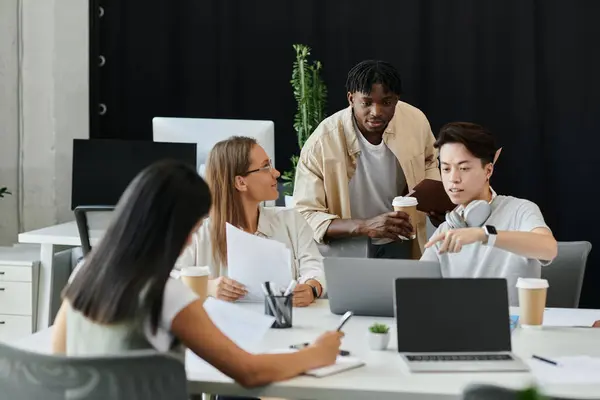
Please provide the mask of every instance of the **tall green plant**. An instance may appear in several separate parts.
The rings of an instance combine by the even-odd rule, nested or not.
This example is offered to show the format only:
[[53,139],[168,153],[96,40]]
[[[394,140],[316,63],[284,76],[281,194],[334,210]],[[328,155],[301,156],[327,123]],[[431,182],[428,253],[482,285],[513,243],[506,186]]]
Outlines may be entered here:
[[[321,62],[317,61],[309,62],[308,59],[311,50],[308,46],[296,43],[293,47],[296,53],[296,58],[293,65],[291,84],[293,89],[293,94],[297,104],[297,110],[294,119],[294,123],[293,127],[296,132],[298,145],[301,150],[306,141],[319,124],[325,117],[325,111],[327,95],[327,89],[320,75],[322,68]],[[291,157],[292,169],[285,172],[282,176],[284,183],[284,193],[290,196],[293,192],[293,188],[298,158],[297,154]]]
[[3,187],[1,188],[0,189],[0,198],[6,197],[4,196],[13,194],[7,190],[9,189],[7,187]]

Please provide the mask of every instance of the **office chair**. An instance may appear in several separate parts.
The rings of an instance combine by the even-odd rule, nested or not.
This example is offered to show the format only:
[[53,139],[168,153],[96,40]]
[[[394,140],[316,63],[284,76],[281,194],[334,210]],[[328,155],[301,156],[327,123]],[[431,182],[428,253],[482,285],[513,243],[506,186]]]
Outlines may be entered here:
[[558,242],[558,254],[554,261],[548,266],[542,267],[541,272],[541,277],[548,280],[550,286],[548,290],[546,305],[548,307],[571,308],[578,308],[580,297],[588,256],[592,248],[591,242],[583,241],[577,242]]
[[90,357],[70,357],[36,353],[12,347],[5,344],[0,344],[0,400],[18,400],[41,399],[47,400],[70,399],[103,400],[107,399],[148,400],[168,399],[181,400],[188,400],[186,374],[183,362],[171,355],[157,352],[153,350],[132,351],[117,355]]
[[83,254],[82,258],[84,258],[91,250],[87,212],[112,212],[115,208],[115,206],[79,206],[74,209],[75,218],[79,234]]
[[[462,399],[465,400],[568,400],[564,398],[554,397],[549,397],[538,393],[531,389],[516,390],[488,384],[471,384],[464,389]],[[572,400],[576,400],[574,397]]]

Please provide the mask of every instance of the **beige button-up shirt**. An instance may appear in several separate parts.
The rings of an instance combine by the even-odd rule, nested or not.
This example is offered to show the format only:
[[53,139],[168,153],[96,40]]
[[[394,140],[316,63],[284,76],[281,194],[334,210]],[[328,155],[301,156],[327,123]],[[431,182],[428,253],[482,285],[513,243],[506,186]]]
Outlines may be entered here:
[[[294,190],[294,200],[296,209],[304,216],[314,231],[315,240],[321,243],[332,220],[337,218],[352,219],[349,194],[349,183],[355,172],[360,150],[353,122],[352,108],[348,107],[326,118],[317,128],[303,146],[297,168]],[[435,140],[428,120],[420,110],[406,103],[399,101],[396,106],[395,114],[384,132],[383,141],[397,158],[404,173],[409,191],[425,178],[439,180],[440,176],[437,150],[433,147]],[[426,240],[426,214],[420,213],[416,222],[417,238],[416,244],[413,248],[413,258],[420,259]]]
[[[318,249],[317,245],[313,239],[313,232],[304,219],[296,210],[278,207],[260,207],[257,235],[283,243],[290,249],[292,276],[300,283],[304,283],[309,280],[317,280],[321,285],[323,290],[321,297],[326,293],[326,284],[322,262],[323,258]],[[206,219],[199,229],[192,236],[192,243],[184,249],[176,264],[175,268],[180,269],[187,266],[209,266],[211,273],[210,279],[214,279],[220,276],[228,276],[228,266],[216,262],[213,257],[210,234],[210,219]]]

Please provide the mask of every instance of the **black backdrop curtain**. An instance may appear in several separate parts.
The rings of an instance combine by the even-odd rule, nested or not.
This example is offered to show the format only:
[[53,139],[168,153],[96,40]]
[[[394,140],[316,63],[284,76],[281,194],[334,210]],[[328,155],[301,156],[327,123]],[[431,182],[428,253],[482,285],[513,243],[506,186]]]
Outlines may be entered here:
[[[230,0],[127,0],[92,0],[91,61],[101,54],[107,59],[104,67],[91,67],[91,137],[151,140],[151,119],[155,116],[260,119],[275,121],[277,166],[285,171],[289,166],[288,158],[298,149],[292,126],[295,104],[289,83],[294,55],[292,44],[301,43],[312,46],[312,57],[324,63],[324,78],[329,90],[329,114],[347,106],[344,86],[347,70],[361,59],[376,58],[391,61],[401,72],[405,89],[404,100],[424,110],[435,134],[444,122],[459,120],[473,121],[491,128],[504,148],[492,182],[498,192],[528,198],[539,205],[559,241],[588,240],[596,245],[597,191],[593,181],[599,169],[598,150],[600,127],[600,54],[598,50],[600,1],[468,0],[372,0],[367,2],[344,0],[272,0],[252,1]],[[594,249],[588,264],[581,305],[600,308],[599,274]],[[107,104],[106,114],[97,116],[98,103]],[[105,10],[101,19],[96,11],[99,5]]]

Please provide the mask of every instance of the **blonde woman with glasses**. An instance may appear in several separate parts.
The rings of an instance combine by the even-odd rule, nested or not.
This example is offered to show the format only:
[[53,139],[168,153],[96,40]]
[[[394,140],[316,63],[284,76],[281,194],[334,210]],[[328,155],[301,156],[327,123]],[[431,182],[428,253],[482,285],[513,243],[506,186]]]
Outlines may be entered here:
[[281,242],[289,248],[292,254],[292,276],[299,281],[293,296],[293,305],[299,307],[308,306],[316,299],[323,296],[326,290],[323,270],[322,257],[314,240],[312,230],[302,216],[293,209],[261,207],[262,202],[276,200],[279,196],[276,179],[281,175],[273,166],[266,152],[254,139],[246,137],[233,137],[216,144],[209,154],[206,171],[206,179],[213,196],[213,205],[208,218],[193,236],[192,242],[186,249],[177,263],[178,268],[189,266],[210,266],[211,278],[209,282],[209,296],[228,301],[235,301],[246,295],[247,291],[243,285],[229,278],[227,272],[227,255],[226,222],[249,233]]

